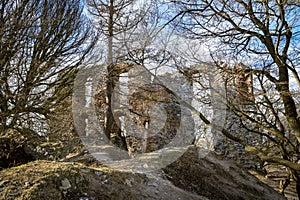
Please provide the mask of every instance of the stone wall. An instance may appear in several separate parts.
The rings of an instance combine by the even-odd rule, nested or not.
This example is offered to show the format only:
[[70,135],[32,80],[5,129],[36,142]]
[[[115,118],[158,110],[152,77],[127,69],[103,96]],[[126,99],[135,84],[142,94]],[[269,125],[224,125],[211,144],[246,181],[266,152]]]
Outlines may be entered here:
[[[169,88],[183,100],[187,103],[192,104],[192,99],[195,94],[191,85],[196,86],[191,83],[185,81],[181,82],[183,79],[172,73],[167,73],[154,77],[145,69],[139,66],[136,66],[125,73],[119,73],[123,78],[118,82],[119,86],[115,98],[120,98],[114,102],[118,102],[119,106],[114,106],[114,116],[116,123],[116,127],[122,132],[117,134],[112,133],[112,138],[116,138],[113,143],[117,146],[124,145],[132,156],[137,154],[150,152],[158,150],[168,145],[179,132],[185,133],[179,137],[183,140],[192,137],[199,127],[195,127],[194,120],[199,120],[197,116],[192,116],[191,112],[186,110],[182,110],[180,104],[174,95],[169,93],[164,87]],[[226,115],[219,111],[225,108],[218,108],[223,106],[218,102],[225,99],[233,105],[244,111],[254,109],[253,102],[253,81],[250,69],[243,65],[238,65],[224,73],[220,73],[219,77],[215,72],[212,77],[216,80],[220,80],[224,81],[225,87],[224,91],[219,90],[213,94],[214,100],[212,101],[213,107],[213,124],[223,120],[225,123],[224,127],[236,136],[244,138],[251,143],[256,143],[261,140],[254,135],[251,135],[242,123],[241,119],[230,106],[225,110]],[[250,168],[257,166],[257,161],[251,156],[247,155],[243,146],[226,138],[218,129],[210,128],[205,128],[204,138],[194,142],[195,143],[239,162],[245,166]],[[101,111],[99,114],[99,121],[104,124],[105,108],[107,107],[105,99],[105,87],[99,87],[100,89],[97,95],[97,106]],[[190,78],[196,75],[198,76],[207,72],[193,69]],[[189,141],[183,141],[183,144],[188,144]],[[249,127],[248,128],[254,129],[257,127]],[[223,98],[224,93],[227,98]],[[189,72],[186,69],[185,74]],[[189,123],[182,123],[184,121]]]
[[[167,73],[153,77],[147,70],[140,66],[134,66],[134,68],[119,74],[117,80],[113,96],[113,101],[112,108],[114,116],[115,126],[118,130],[112,130],[110,139],[115,146],[122,147],[124,144],[130,155],[135,156],[136,154],[152,152],[163,148],[169,144],[179,131],[192,136],[195,129],[190,111],[182,110],[175,96],[167,91],[164,86],[168,87],[186,101],[191,104],[192,90],[180,83],[181,78]],[[104,80],[100,80],[97,91],[94,97],[94,102],[97,108],[98,118],[102,127],[105,127],[107,107],[106,92],[106,84]],[[181,124],[182,118],[191,123]],[[182,141],[187,140],[192,137],[187,137],[183,136]],[[162,85],[158,80],[164,82]]]

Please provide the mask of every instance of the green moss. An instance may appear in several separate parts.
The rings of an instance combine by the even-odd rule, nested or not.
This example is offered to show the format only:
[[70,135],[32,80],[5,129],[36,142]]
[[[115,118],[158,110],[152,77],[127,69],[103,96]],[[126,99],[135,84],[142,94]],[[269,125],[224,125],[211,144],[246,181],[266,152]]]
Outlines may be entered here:
[[[134,180],[132,184],[138,184],[143,182],[144,177],[138,174],[115,171],[105,167],[95,168],[84,166],[83,164],[77,163],[55,162],[40,160],[41,161],[36,161],[16,167],[11,168],[0,171],[0,199],[13,200],[30,199],[45,200],[74,199],[74,197],[86,197],[86,195],[93,197],[98,197],[95,199],[110,199],[110,197],[116,196],[122,199],[123,198],[136,199],[127,188],[129,187],[126,183],[126,179],[130,179]],[[71,187],[63,187],[63,181],[66,180],[70,183]],[[121,193],[118,191],[124,191]]]

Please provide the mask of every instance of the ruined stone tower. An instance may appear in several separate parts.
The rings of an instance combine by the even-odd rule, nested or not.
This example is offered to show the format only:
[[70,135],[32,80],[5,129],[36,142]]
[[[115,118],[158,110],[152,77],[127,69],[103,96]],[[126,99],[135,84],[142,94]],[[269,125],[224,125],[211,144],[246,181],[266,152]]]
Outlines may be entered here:
[[[129,117],[125,123],[127,128],[126,133],[126,138],[128,149],[131,155],[152,152],[166,147],[171,144],[175,138],[175,143],[178,143],[179,137],[182,142],[192,137],[179,136],[180,133],[188,134],[192,135],[194,129],[193,120],[190,112],[187,112],[182,109],[175,95],[166,90],[165,86],[177,94],[180,92],[184,94],[180,97],[186,98],[186,100],[191,99],[187,96],[193,96],[192,91],[180,83],[181,78],[171,73],[166,73],[152,77],[151,73],[141,67],[137,67],[128,73],[128,87],[129,95],[128,99],[129,113],[128,112]],[[189,123],[180,124],[183,121],[188,121]]]
[[[195,129],[192,125],[188,124],[181,126],[181,108],[174,95],[170,94],[160,83],[152,79],[152,75],[144,68],[140,66],[134,66],[127,71],[119,70],[115,77],[115,83],[112,107],[114,128],[110,134],[110,141],[116,146],[128,150],[129,154],[133,156],[136,154],[152,152],[163,148],[171,142],[178,132],[179,128],[185,128],[185,132],[190,132]],[[99,81],[98,89],[94,101],[96,105],[98,114],[98,120],[103,128],[106,124],[106,118],[107,106],[105,80]],[[176,86],[180,80],[170,74],[164,74],[156,77],[171,85]],[[177,93],[176,89],[192,96],[191,91],[187,91],[183,88],[171,88]],[[183,117],[187,117],[186,113]]]
[[[244,112],[255,111],[255,105],[253,93],[253,79],[250,68],[242,64],[238,64],[231,68],[222,65],[219,69],[215,67],[214,71],[209,71],[209,69],[214,67],[204,67],[198,66],[198,69],[205,69],[205,71],[201,70],[196,70],[194,66],[191,70],[192,75],[197,74],[191,78],[200,77],[202,73],[206,74],[211,73],[211,77],[209,79],[210,84],[208,88],[212,91],[210,92],[212,109],[211,113],[212,115],[210,120],[213,125],[206,128],[202,127],[200,131],[196,136],[195,144],[204,148],[206,148],[216,152],[226,157],[237,161],[246,167],[250,168],[254,166],[256,161],[250,161],[256,159],[246,154],[244,147],[240,144],[224,136],[220,128],[224,128],[225,129],[235,136],[241,138],[251,144],[259,142],[262,139],[255,135],[251,134],[248,129],[259,129],[249,123],[246,127],[238,111]],[[196,79],[199,82],[206,80]],[[216,128],[215,124],[222,127]]]
[[[252,74],[250,68],[242,64],[238,64],[233,67],[234,68],[228,71],[225,78],[226,86],[225,85],[226,92],[227,110],[226,119],[224,128],[230,132],[234,136],[242,139],[248,143],[251,144],[259,142],[261,138],[257,135],[253,135],[249,130],[259,129],[250,123],[248,124],[244,121],[239,113],[244,112],[255,111],[254,98],[253,91],[253,79]],[[224,136],[215,144],[215,150],[228,158],[235,160],[247,168],[256,168],[257,162],[257,157],[250,155],[249,156],[242,145],[227,138]]]

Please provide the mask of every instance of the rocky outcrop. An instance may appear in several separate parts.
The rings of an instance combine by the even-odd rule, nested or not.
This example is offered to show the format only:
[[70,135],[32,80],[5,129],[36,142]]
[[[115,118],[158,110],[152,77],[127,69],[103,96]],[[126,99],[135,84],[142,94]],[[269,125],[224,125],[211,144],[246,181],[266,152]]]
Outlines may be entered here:
[[82,147],[79,142],[80,142],[79,138],[68,133],[61,134],[60,137],[55,136],[40,136],[35,132],[28,129],[22,129],[18,130],[14,129],[8,129],[0,134],[0,170],[6,168],[12,167],[28,163],[28,162],[40,159],[51,160],[59,160],[67,156],[67,154],[78,151],[80,151]]
[[190,192],[207,197],[209,199],[259,199],[285,199],[285,198],[276,193],[273,189],[262,183],[255,177],[251,175],[242,167],[233,163],[233,162],[226,160],[212,152],[202,149],[194,147],[191,147],[176,161],[162,170],[167,174],[168,179],[176,186],[184,189]]
[[98,165],[89,164],[89,166],[78,163],[68,162],[34,161],[22,166],[6,169],[0,171],[0,199],[33,199],[55,200],[64,199],[95,199],[173,199],[250,199],[268,199],[277,200],[285,198],[266,185],[262,183],[257,179],[246,171],[230,162],[223,160],[214,154],[198,148],[192,147],[187,150],[185,154],[175,162],[161,170],[154,171],[146,173],[138,173],[122,170],[122,163],[119,163],[119,169],[114,169]]

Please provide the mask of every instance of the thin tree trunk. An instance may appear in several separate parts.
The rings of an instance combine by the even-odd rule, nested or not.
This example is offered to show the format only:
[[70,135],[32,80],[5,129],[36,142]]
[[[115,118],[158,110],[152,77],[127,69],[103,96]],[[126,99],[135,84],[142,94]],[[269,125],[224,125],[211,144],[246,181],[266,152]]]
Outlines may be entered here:
[[[107,69],[108,73],[107,80],[107,91],[108,107],[106,115],[106,119],[105,134],[109,140],[111,140],[113,144],[117,145],[120,148],[124,150],[128,150],[127,149],[125,138],[122,137],[121,132],[121,127],[120,129],[121,124],[116,122],[113,111],[112,105],[117,106],[119,105],[118,102],[113,102],[113,97],[114,90],[118,87],[118,83],[120,72],[116,68],[116,64],[113,58],[113,48],[114,26],[114,0],[110,0],[109,10],[108,29],[108,42]],[[117,98],[114,98],[115,101],[119,101],[119,97],[115,97]],[[114,135],[114,139],[112,138],[112,134]]]
[[112,109],[112,96],[115,84],[114,82],[113,71],[113,55],[112,57],[113,51],[113,17],[114,11],[113,6],[114,1],[110,0],[109,10],[108,29],[108,46],[107,65],[107,73],[108,71],[107,80],[107,87],[106,91],[107,97],[108,110],[107,108],[106,118],[105,133],[108,139],[110,140],[111,138],[111,131],[113,130],[114,122],[113,114]]

